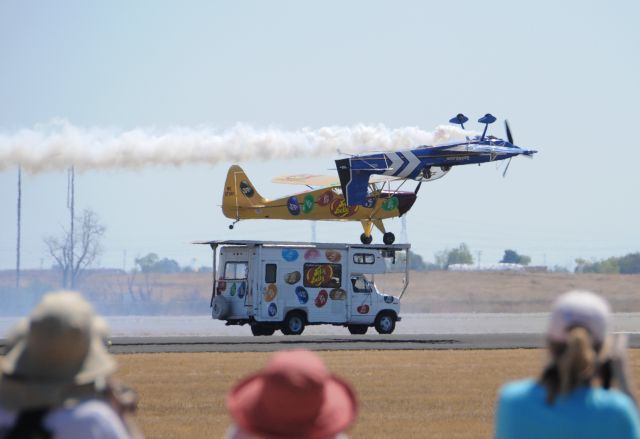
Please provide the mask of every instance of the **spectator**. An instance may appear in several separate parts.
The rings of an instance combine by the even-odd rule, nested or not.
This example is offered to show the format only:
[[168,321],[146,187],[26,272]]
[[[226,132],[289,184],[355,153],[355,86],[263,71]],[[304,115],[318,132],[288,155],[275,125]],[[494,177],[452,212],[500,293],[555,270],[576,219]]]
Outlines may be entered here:
[[640,422],[633,398],[619,390],[610,389],[609,385],[613,382],[622,390],[628,391],[624,365],[624,352],[608,352],[613,338],[608,334],[611,317],[610,308],[606,301],[592,292],[574,291],[560,296],[554,303],[547,333],[547,344],[550,361],[538,380],[525,380],[509,383],[500,390],[496,419],[496,439],[521,438],[618,438],[640,438]]
[[352,387],[346,382],[330,373],[320,358],[312,352],[300,350],[275,353],[264,369],[242,380],[234,386],[227,396],[227,407],[235,423],[224,436],[228,439],[321,439],[346,438],[344,433],[354,421],[358,410],[358,404]]
[[93,308],[76,292],[57,292],[47,294],[35,308],[29,319],[18,324],[12,332],[9,342],[11,348],[1,363],[0,394],[0,439],[42,439],[46,438],[63,439],[125,439],[141,437],[134,424],[124,416],[132,407],[131,391],[122,390],[122,386],[116,386],[110,378],[116,367],[116,363],[105,347],[107,328],[104,320],[94,315]]

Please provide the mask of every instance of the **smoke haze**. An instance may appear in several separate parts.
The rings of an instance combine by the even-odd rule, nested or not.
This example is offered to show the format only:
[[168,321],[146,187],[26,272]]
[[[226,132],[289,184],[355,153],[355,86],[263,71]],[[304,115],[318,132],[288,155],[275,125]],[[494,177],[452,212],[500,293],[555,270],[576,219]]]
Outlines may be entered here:
[[286,131],[275,128],[257,129],[245,124],[238,124],[229,129],[222,131],[207,127],[177,127],[164,130],[149,128],[137,128],[126,131],[110,129],[77,127],[65,120],[54,121],[12,133],[0,132],[0,171],[18,165],[30,173],[61,170],[73,165],[79,170],[128,168],[132,169],[153,166],[200,164],[215,164],[222,161],[242,162],[246,161],[328,156],[336,156],[338,150],[347,153],[358,153],[438,144],[462,138],[470,133],[455,126],[441,125],[432,133],[413,127],[389,129],[383,125],[357,125],[349,127],[334,126],[315,129],[306,128],[295,131]]

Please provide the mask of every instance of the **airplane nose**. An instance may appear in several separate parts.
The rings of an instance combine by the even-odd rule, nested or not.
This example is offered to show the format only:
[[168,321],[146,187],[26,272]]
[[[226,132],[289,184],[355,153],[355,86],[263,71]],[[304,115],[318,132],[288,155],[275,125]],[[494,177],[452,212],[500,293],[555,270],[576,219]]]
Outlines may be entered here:
[[402,192],[395,194],[399,201],[398,206],[399,215],[401,216],[410,210],[416,200],[417,196],[414,192]]

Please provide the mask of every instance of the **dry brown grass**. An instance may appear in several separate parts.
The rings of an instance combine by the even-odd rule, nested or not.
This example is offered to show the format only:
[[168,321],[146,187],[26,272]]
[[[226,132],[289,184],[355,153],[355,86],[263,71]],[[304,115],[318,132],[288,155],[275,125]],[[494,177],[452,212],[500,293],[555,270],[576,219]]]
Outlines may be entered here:
[[[560,293],[577,288],[587,289],[598,293],[609,299],[615,311],[640,311],[640,275],[546,273],[436,272],[411,272],[410,285],[403,299],[403,312],[547,312],[553,299]],[[211,273],[150,274],[148,278],[138,273],[130,287],[131,276],[111,271],[98,272],[89,273],[81,281],[79,287],[80,291],[91,291],[95,297],[106,299],[131,295],[133,299],[140,299],[142,292],[149,292],[149,298],[160,303],[175,299],[200,302],[204,313],[208,312],[208,305],[211,292]],[[51,271],[32,270],[23,273],[23,285],[27,286],[37,282],[55,286],[59,281]],[[393,294],[399,293],[400,276],[396,274],[376,276],[376,282],[382,291]],[[14,271],[0,271],[0,288],[15,285]]]
[[[495,399],[500,384],[515,378],[536,375],[542,366],[544,353],[540,350],[514,350],[457,351],[339,351],[319,353],[332,371],[348,379],[356,387],[361,403],[361,413],[355,426],[350,433],[352,438],[475,438],[492,436]],[[138,390],[141,398],[138,420],[148,438],[219,438],[230,423],[224,404],[225,393],[237,379],[263,366],[270,353],[200,353],[196,354],[139,354],[118,356],[121,366],[119,376]],[[640,364],[640,350],[632,350],[631,364]],[[640,366],[633,367],[635,382],[640,382]]]

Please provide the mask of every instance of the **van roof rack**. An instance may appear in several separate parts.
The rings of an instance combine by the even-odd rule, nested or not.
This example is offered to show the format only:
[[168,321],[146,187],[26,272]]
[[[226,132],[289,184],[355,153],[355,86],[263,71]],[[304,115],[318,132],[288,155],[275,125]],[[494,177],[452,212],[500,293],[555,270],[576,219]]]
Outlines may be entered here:
[[389,245],[383,244],[363,244],[359,243],[355,244],[343,243],[329,243],[307,242],[281,241],[240,240],[213,240],[211,241],[199,241],[191,243],[198,245],[208,245],[214,248],[221,246],[245,246],[249,247],[253,246],[274,247],[301,247],[324,248],[329,248],[333,249],[340,248],[356,248],[369,249],[392,250],[407,250],[412,246],[409,244],[393,244]]

